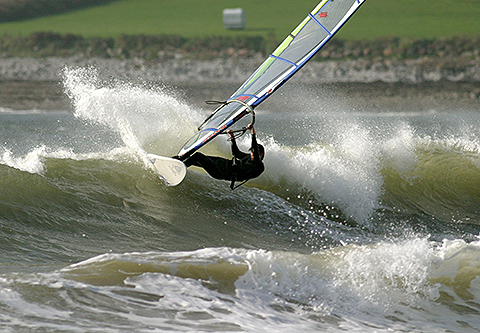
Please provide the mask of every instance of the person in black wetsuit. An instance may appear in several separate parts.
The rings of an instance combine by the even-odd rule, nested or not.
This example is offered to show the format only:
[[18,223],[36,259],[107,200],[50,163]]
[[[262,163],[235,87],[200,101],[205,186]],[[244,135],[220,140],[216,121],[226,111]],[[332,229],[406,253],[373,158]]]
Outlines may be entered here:
[[265,169],[264,165],[262,161],[264,157],[264,147],[257,143],[254,128],[252,124],[248,124],[247,129],[251,131],[252,142],[250,150],[250,154],[241,152],[237,146],[233,132],[229,130],[227,132],[231,138],[233,159],[229,160],[221,157],[213,156],[208,156],[198,152],[195,153],[184,162],[187,167],[194,165],[195,166],[201,167],[211,176],[216,179],[226,180],[231,181],[231,187],[233,190],[235,181],[246,181],[250,179],[258,177]]

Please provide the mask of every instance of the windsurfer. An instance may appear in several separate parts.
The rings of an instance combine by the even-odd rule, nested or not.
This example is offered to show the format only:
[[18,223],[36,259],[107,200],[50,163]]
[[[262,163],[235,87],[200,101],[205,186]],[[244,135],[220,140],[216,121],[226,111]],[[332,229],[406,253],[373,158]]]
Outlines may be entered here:
[[247,128],[251,133],[252,141],[250,150],[250,154],[241,152],[237,146],[234,134],[231,130],[226,130],[231,138],[231,143],[233,159],[227,159],[215,156],[208,156],[198,152],[195,153],[184,162],[187,167],[194,165],[203,168],[211,177],[218,179],[231,181],[231,187],[233,190],[235,181],[246,181],[250,179],[258,177],[265,169],[263,162],[264,154],[264,147],[256,141],[255,131],[253,125],[249,124]]

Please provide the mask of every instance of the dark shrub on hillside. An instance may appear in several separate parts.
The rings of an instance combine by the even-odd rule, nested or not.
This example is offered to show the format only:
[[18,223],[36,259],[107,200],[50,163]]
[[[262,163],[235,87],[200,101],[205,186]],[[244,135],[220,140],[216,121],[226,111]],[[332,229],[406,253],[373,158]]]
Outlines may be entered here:
[[119,49],[119,53],[123,56],[128,58],[131,57],[156,58],[159,52],[162,51],[172,52],[183,47],[188,40],[178,35],[145,35],[141,34],[139,35],[121,35],[116,41],[115,46]]
[[70,34],[61,34],[50,32],[36,32],[24,38],[25,46],[29,48],[33,48],[42,49],[47,47],[51,47],[54,49],[71,49],[79,46],[84,42],[84,38],[82,36]]
[[222,50],[226,48],[232,47],[238,49],[246,49],[251,50],[255,52],[263,52],[265,49],[265,41],[263,37],[257,36],[232,37],[222,36],[207,36],[209,37],[197,38],[192,38],[186,46],[187,49],[193,51],[208,49],[217,50],[217,51]]
[[86,7],[99,5],[111,2],[117,0],[0,0],[0,22],[15,21],[28,19],[43,16],[61,13]]
[[332,39],[319,53],[315,60],[357,59],[358,58],[386,58],[411,59],[425,57],[460,56],[469,53],[473,55],[480,53],[480,37],[456,37],[433,39],[403,39],[396,37],[386,37],[372,40],[346,40]]
[[[82,55],[87,57],[120,58],[141,58],[151,60],[162,60],[178,57],[192,58],[205,60],[217,58],[249,58],[260,54],[264,56],[273,51],[275,47],[265,46],[269,44],[279,45],[260,36],[240,36],[234,37],[218,36],[187,38],[176,35],[122,35],[117,38],[105,38],[95,37],[85,38],[79,35],[67,34],[61,34],[50,32],[38,32],[25,37],[6,35],[0,35],[0,57],[19,56],[32,56],[36,57]],[[401,59],[428,58],[471,59],[480,57],[480,37],[460,37],[441,39],[425,39],[415,40],[392,37],[372,40],[348,40],[332,39],[320,52],[316,59],[317,61],[355,59]]]

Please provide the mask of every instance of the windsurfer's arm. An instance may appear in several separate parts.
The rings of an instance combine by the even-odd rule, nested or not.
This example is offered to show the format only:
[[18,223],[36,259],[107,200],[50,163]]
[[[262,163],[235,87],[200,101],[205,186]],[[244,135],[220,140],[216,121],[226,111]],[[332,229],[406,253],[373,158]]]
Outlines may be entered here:
[[254,128],[252,124],[248,124],[247,128],[251,133],[252,141],[251,146],[253,153],[254,158],[257,162],[261,161],[259,154],[258,144],[256,140],[256,137]]
[[231,141],[232,154],[234,157],[241,158],[242,153],[239,149],[236,143],[235,137],[234,133],[230,130],[227,130],[227,133],[230,135]]

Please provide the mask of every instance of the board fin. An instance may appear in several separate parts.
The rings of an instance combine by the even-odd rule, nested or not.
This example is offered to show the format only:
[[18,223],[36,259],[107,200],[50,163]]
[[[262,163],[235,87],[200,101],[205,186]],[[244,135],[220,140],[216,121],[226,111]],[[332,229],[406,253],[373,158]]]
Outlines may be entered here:
[[186,175],[187,169],[184,163],[177,159],[161,156],[153,154],[148,154],[147,156],[149,160],[152,164],[156,172],[160,178],[164,181],[166,185],[171,186],[176,186],[182,182]]

